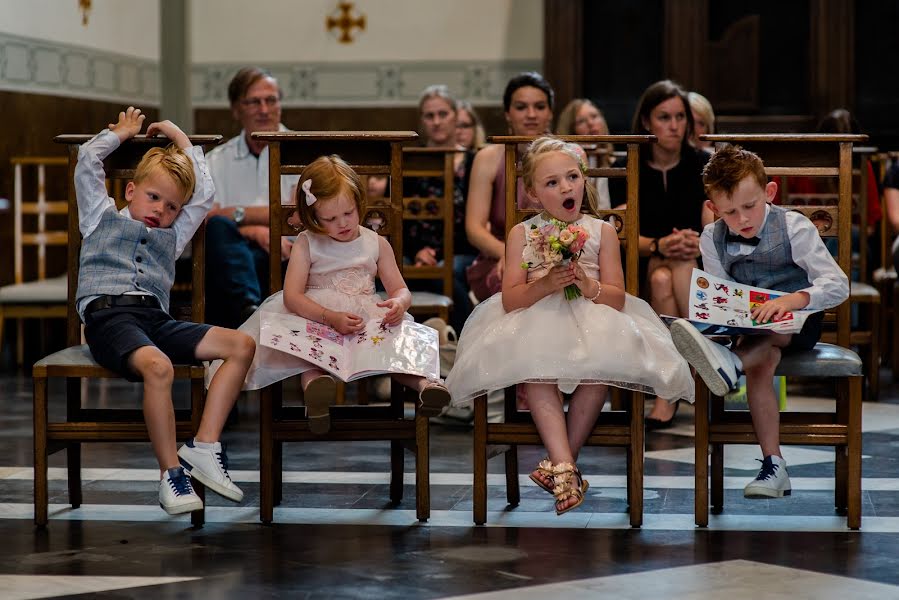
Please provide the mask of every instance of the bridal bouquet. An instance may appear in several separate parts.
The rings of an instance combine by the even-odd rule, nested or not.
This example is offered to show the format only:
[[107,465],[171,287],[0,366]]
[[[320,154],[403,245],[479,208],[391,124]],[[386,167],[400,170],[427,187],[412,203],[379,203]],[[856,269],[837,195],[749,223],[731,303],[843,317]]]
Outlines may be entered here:
[[[579,257],[589,236],[584,228],[555,219],[550,219],[549,223],[540,227],[533,223],[526,232],[525,248],[523,252],[521,268],[526,269],[543,265],[549,268],[558,264],[567,265],[570,261]],[[582,296],[580,289],[573,283],[564,288],[565,299],[570,300]]]

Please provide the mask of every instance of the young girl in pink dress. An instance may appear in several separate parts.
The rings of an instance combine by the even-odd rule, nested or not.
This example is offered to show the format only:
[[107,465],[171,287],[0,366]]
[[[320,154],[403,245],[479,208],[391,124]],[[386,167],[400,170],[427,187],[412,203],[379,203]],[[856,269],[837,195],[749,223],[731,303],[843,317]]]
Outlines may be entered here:
[[[693,382],[687,363],[676,350],[667,329],[646,302],[625,292],[618,237],[612,226],[590,214],[581,214],[584,200],[595,215],[595,191],[584,182],[585,164],[576,145],[547,136],[534,141],[523,158],[522,177],[527,194],[544,208],[542,213],[515,226],[508,236],[502,291],[476,307],[461,333],[454,367],[446,381],[456,406],[465,406],[477,395],[524,382],[528,405],[549,457],[530,475],[536,484],[554,495],[557,515],[581,505],[588,485],[575,465],[577,454],[592,430],[606,398],[606,385],[661,395],[666,398],[693,400]],[[567,264],[549,262],[535,249],[534,239],[544,227],[566,228],[571,223],[588,233],[581,256]],[[566,300],[565,287],[574,285],[581,296]],[[559,392],[572,394],[566,417]]]
[[[325,324],[345,335],[361,332],[370,319],[380,319],[389,327],[411,318],[406,312],[411,304],[411,297],[396,262],[393,250],[385,238],[360,225],[365,193],[361,179],[350,166],[336,155],[319,157],[303,171],[297,190],[297,202],[299,217],[305,228],[294,243],[285,278],[284,290],[269,297],[240,329],[254,337],[259,343],[261,319],[278,319],[277,315],[293,313],[309,320]],[[259,344],[255,358],[246,379],[244,390],[257,389],[300,373],[310,430],[324,434],[330,429],[329,406],[336,393],[336,380],[313,364],[292,355]],[[414,375],[394,374],[393,378],[403,385],[419,392],[420,414],[435,416],[449,403],[449,393],[441,382]],[[380,279],[387,293],[387,299],[382,299],[375,291],[375,276]]]

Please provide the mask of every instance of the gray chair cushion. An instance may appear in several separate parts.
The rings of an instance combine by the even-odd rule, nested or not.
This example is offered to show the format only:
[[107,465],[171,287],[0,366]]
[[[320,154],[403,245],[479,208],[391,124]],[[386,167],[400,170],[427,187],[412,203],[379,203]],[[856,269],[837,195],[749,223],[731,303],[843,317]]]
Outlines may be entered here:
[[4,286],[0,289],[0,304],[43,304],[48,303],[63,304],[67,303],[67,275],[62,275],[54,278]]
[[93,357],[87,345],[82,343],[82,345],[69,347],[49,355],[36,362],[34,367],[55,366],[82,366],[86,367],[93,366],[99,366]]
[[452,305],[452,299],[447,296],[430,292],[416,291],[412,291],[412,307],[443,307],[450,308]]
[[860,358],[855,352],[836,345],[824,343],[818,343],[814,348],[808,351],[796,352],[785,354],[777,368],[775,374],[789,376],[829,377],[858,376],[863,375],[862,362]]
[[878,282],[889,280],[897,280],[897,273],[894,267],[886,268],[881,267],[875,270],[873,274],[873,281]]
[[857,299],[865,299],[869,301],[873,299],[879,299],[880,295],[879,291],[874,287],[869,284],[860,282],[854,282],[850,282],[850,298]]

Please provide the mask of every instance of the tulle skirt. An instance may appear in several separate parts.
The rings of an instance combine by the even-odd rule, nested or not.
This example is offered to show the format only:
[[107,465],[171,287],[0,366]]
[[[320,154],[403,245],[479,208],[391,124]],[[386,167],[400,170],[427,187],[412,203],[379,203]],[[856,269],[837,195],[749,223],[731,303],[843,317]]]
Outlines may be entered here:
[[454,406],[466,406],[478,395],[524,382],[556,383],[561,391],[569,394],[580,384],[605,384],[655,395],[668,399],[694,400],[694,383],[687,363],[677,351],[665,326],[645,301],[627,294],[623,311],[579,298],[568,301],[560,291],[545,297],[530,307],[506,313],[499,293],[477,306],[466,322],[459,340],[455,363],[446,381]]

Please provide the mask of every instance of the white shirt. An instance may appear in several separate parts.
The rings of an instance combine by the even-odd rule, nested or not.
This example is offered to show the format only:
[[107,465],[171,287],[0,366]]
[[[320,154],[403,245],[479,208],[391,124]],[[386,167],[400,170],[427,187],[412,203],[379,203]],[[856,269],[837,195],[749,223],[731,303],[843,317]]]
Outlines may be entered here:
[[[788,211],[785,215],[787,234],[791,247],[792,258],[795,264],[807,272],[812,286],[798,291],[806,292],[809,296],[809,303],[804,310],[825,310],[839,305],[849,297],[849,281],[824,244],[814,224],[803,215],[794,211]],[[713,238],[714,222],[704,228],[700,240],[700,246],[704,270],[714,276],[729,280],[733,280],[722,266]],[[757,247],[735,242],[727,242],[725,248],[729,256],[745,256],[753,253]],[[762,236],[771,206],[766,204],[765,222],[757,235]]]
[[[258,158],[250,151],[246,138],[246,131],[242,130],[237,136],[210,151],[207,156],[210,174],[217,190],[216,201],[222,208],[236,206],[267,206],[269,202],[269,152],[266,144]],[[281,196],[282,204],[292,204],[291,192],[292,188],[298,184],[299,175],[281,175]],[[289,131],[283,124],[279,124],[279,131]]]
[[[105,129],[80,147],[74,178],[79,220],[79,228],[83,238],[87,238],[98,226],[104,212],[110,207],[115,207],[115,202],[107,193],[103,160],[120,146],[120,141],[117,135],[108,129]],[[171,226],[176,236],[175,257],[180,256],[186,246],[202,223],[213,204],[215,188],[211,179],[202,147],[193,146],[184,151],[191,159],[194,168],[195,182],[194,192],[189,202],[183,206]],[[84,307],[97,296],[82,298],[77,309],[82,318]],[[119,213],[131,219],[130,212],[127,205]],[[146,293],[136,291],[127,293],[139,295]]]

